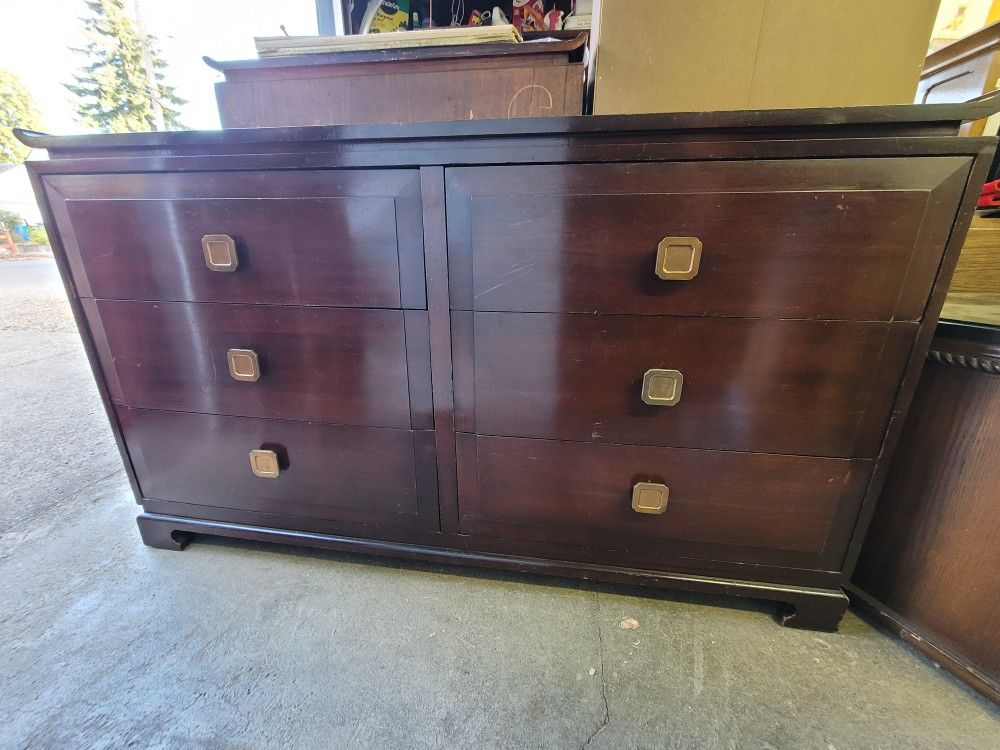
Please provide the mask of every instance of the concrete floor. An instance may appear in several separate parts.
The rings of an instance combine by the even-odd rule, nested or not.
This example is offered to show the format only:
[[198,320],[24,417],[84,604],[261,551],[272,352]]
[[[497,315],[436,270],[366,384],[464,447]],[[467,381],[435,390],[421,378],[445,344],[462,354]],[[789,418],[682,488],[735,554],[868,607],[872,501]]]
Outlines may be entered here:
[[[849,613],[837,635],[785,630],[774,624],[770,605],[693,595],[638,596],[626,590],[382,561],[250,543],[198,541],[181,554],[142,547],[133,519],[137,512],[76,335],[51,292],[51,265],[0,261],[0,583],[0,747],[413,748],[890,748],[1000,748],[1000,712],[903,644]],[[623,616],[639,620],[637,632],[618,628]],[[51,306],[31,309],[29,297]],[[45,309],[40,320],[22,311]]]

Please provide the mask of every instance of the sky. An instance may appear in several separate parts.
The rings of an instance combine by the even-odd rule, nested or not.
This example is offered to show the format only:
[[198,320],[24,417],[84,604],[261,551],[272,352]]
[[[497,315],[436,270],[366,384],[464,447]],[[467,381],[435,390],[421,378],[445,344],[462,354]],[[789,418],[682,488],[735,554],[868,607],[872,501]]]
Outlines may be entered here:
[[[256,58],[253,36],[274,36],[282,33],[279,27],[283,23],[290,35],[316,33],[315,0],[142,0],[147,32],[157,37],[158,45],[167,64],[166,82],[176,88],[179,96],[189,101],[182,109],[181,122],[191,129],[212,129],[220,127],[214,95],[214,83],[221,80],[221,75],[207,66],[201,59],[204,54],[219,60]],[[33,95],[42,117],[42,129],[53,134],[86,133],[86,128],[76,122],[69,92],[61,84],[73,82],[72,74],[85,61],[71,48],[83,46],[81,17],[87,13],[83,0],[0,0],[0,68],[9,70],[21,77]]]

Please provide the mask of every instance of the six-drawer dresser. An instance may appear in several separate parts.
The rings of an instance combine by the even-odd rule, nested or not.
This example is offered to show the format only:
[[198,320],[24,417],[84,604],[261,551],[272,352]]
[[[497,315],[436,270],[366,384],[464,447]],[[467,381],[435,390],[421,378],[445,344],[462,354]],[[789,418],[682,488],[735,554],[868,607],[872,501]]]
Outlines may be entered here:
[[993,98],[962,105],[942,105],[56,137],[20,131],[19,138],[51,157],[28,163],[65,283],[138,501],[141,537],[151,546],[181,550],[195,534],[222,535],[617,582],[736,594],[781,602],[783,623],[800,627],[835,629],[847,602],[839,587],[850,578],[996,139],[955,137],[960,123],[998,109]]

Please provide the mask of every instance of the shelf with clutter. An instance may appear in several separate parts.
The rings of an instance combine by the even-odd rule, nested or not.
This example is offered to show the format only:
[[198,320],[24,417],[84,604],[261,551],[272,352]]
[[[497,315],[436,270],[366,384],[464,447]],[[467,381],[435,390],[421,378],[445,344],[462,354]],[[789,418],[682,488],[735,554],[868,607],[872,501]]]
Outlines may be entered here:
[[592,0],[474,0],[354,0],[345,4],[346,30],[350,34],[382,33],[417,29],[501,25],[510,24],[523,33],[566,30],[587,30],[591,27]]
[[[222,127],[264,127],[457,120],[584,115],[589,33],[579,22],[590,17],[588,0],[510,0],[501,6],[478,0],[456,0],[450,3],[395,0],[376,0],[346,8],[351,30],[368,32],[337,36],[279,37],[255,38],[259,59],[223,62],[206,58],[206,62],[226,77],[215,86]],[[567,20],[576,19],[569,30],[562,28]],[[542,29],[547,24],[561,28]]]

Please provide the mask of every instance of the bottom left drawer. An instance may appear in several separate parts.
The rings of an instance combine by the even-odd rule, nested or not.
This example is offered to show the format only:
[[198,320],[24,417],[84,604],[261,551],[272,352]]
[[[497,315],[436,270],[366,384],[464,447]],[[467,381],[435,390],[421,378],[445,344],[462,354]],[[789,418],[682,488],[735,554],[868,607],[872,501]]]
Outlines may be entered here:
[[147,410],[121,407],[117,412],[143,497],[156,500],[349,523],[365,523],[430,530],[438,530],[433,432]]

